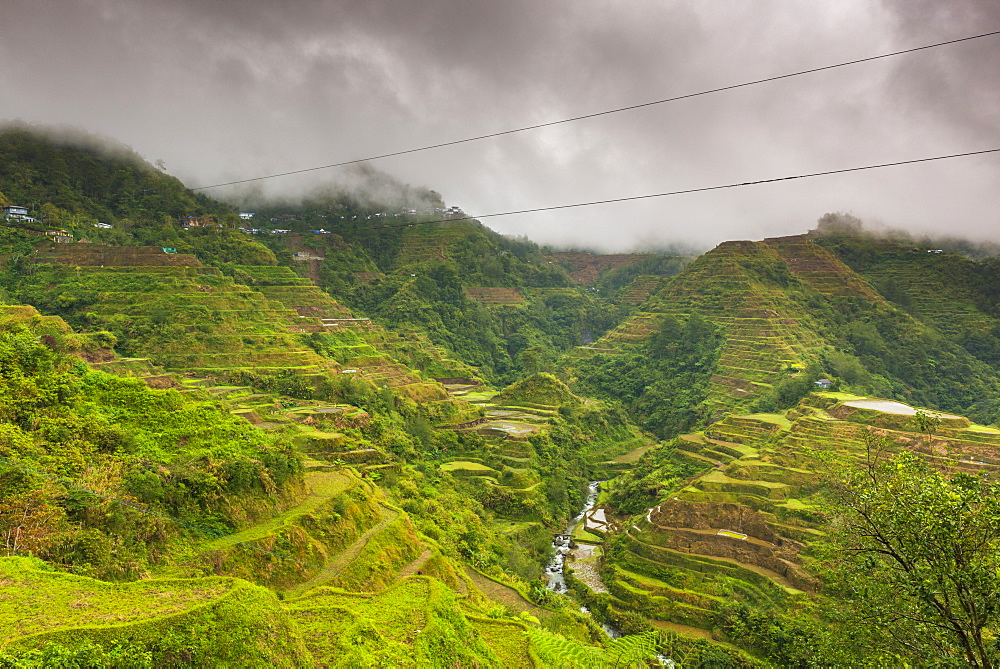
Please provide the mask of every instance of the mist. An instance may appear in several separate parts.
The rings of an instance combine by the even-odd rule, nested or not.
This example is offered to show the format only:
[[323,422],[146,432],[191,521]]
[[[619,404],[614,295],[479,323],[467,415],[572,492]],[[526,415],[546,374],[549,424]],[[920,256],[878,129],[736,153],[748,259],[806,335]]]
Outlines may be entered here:
[[[766,0],[754,3],[657,2],[429,0],[421,3],[220,1],[6,0],[0,25],[0,118],[81,128],[122,142],[193,188],[352,160],[623,106],[999,29],[1000,3],[854,0],[834,3]],[[519,134],[369,162],[382,184],[363,168],[321,170],[203,192],[218,198],[297,198],[327,187],[402,198],[431,189],[472,216],[701,187],[1000,147],[1000,37],[991,37],[909,55]],[[944,233],[985,241],[1000,239],[1000,160],[994,155],[618,204],[482,219],[491,228],[543,244],[625,251],[638,248],[707,247],[728,239],[752,239],[805,232],[826,212],[843,211],[915,235]]]

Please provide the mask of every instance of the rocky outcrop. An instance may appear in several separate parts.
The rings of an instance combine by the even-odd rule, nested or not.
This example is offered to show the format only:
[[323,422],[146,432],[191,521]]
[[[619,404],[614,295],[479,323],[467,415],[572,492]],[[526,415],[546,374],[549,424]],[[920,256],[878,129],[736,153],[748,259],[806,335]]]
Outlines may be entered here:
[[778,535],[769,524],[775,520],[773,515],[760,512],[745,506],[733,503],[718,504],[703,502],[692,502],[673,500],[664,503],[653,509],[649,515],[650,522],[663,528],[687,528],[699,530],[718,529],[733,530],[775,545],[781,545],[788,540]]

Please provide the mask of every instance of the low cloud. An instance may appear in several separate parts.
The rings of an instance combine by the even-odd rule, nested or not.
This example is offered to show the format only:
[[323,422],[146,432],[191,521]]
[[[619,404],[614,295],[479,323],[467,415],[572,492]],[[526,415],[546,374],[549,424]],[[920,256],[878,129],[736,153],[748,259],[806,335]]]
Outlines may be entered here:
[[[857,0],[836,3],[766,0],[756,3],[572,2],[433,0],[419,3],[219,1],[7,0],[0,29],[0,84],[5,92],[0,114],[30,122],[68,124],[119,139],[195,187],[360,158],[641,102],[968,35],[1000,27],[997,3]],[[749,88],[480,142],[372,162],[403,184],[430,187],[471,213],[481,214],[700,187],[1000,146],[996,130],[1000,105],[1000,39],[994,37]],[[484,219],[493,228],[548,243],[626,250],[641,244],[698,243],[802,232],[826,211],[847,211],[919,233],[945,229],[980,239],[995,237],[1000,217],[996,191],[1000,168],[996,155],[621,204]],[[261,193],[296,198],[322,184],[351,182],[351,171],[322,171],[259,182]]]

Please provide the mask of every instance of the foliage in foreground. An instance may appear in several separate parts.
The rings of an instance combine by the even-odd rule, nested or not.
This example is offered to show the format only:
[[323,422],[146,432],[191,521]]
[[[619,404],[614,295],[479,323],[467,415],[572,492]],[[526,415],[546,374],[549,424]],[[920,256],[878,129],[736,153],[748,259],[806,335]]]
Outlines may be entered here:
[[962,473],[949,476],[930,469],[924,460],[906,451],[892,458],[884,457],[886,441],[871,433],[868,437],[868,456],[863,467],[848,472],[841,483],[837,508],[840,513],[826,561],[842,617],[855,628],[857,638],[871,649],[890,649],[912,658],[940,657],[976,667],[995,667],[1000,657],[995,638],[989,633],[1000,625],[1000,484]]

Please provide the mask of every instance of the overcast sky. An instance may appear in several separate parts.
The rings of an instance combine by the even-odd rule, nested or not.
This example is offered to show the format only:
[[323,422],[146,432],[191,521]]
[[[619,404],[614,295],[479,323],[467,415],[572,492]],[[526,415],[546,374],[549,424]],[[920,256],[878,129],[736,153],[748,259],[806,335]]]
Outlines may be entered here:
[[[348,160],[578,115],[1000,29],[1000,2],[898,0],[610,1],[588,0],[229,0],[4,0],[0,6],[0,118],[75,126],[119,139],[192,187]],[[698,187],[1000,147],[1000,36],[724,93],[372,163],[409,184],[431,187],[472,215]],[[679,241],[704,245],[806,231],[827,211],[845,211],[886,225],[1000,241],[1000,154],[928,164],[566,211],[487,219],[490,227],[545,243],[588,245],[614,251]],[[267,181],[272,193],[297,193],[338,174],[333,170]]]

